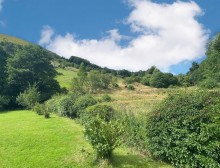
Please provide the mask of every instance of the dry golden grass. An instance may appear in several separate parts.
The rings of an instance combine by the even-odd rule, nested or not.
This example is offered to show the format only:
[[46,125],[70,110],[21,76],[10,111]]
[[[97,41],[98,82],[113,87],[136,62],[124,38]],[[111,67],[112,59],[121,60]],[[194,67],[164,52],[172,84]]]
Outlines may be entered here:
[[29,45],[30,43],[24,40],[11,36],[6,35],[4,34],[0,34],[0,41],[4,41],[13,43],[21,45]]
[[113,106],[116,110],[131,112],[135,114],[145,114],[149,112],[155,104],[161,101],[167,94],[167,90],[165,89],[159,89],[146,86],[139,84],[138,83],[134,84],[135,90],[133,91],[127,89],[124,84],[120,83],[120,88],[116,90],[109,91],[108,94],[112,97],[112,101],[108,104]]

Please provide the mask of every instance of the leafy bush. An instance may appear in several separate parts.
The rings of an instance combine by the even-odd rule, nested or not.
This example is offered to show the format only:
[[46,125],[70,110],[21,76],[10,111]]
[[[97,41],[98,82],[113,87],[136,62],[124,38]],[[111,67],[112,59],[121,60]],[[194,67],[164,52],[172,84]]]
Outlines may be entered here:
[[76,111],[77,117],[80,117],[84,110],[88,107],[96,104],[98,102],[90,95],[86,95],[79,97],[75,102],[74,107]]
[[47,106],[48,111],[55,113],[57,113],[58,115],[59,103],[60,95],[56,95],[52,97],[52,98],[45,102],[46,108]]
[[45,118],[50,118],[50,112],[47,110],[45,110],[44,115]]
[[199,82],[200,87],[208,89],[212,89],[217,87],[218,86],[218,82],[214,79],[207,79],[205,80],[200,83]]
[[96,118],[92,118],[90,122],[88,122],[85,126],[85,131],[84,133],[87,139],[91,144],[96,151],[97,153],[97,159],[107,159],[111,158],[113,150],[117,147],[122,143],[121,138],[120,138],[124,131],[122,123],[118,120],[114,121],[115,120],[112,120],[108,122],[105,121],[99,117],[94,117]]
[[58,113],[62,116],[66,116],[70,118],[75,118],[77,117],[77,113],[74,107],[74,104],[78,96],[74,95],[64,95],[66,96],[62,96],[59,101],[58,104],[59,104],[58,109]]
[[75,108],[74,109],[74,104],[76,100],[79,96],[76,94],[68,94],[66,95],[61,95],[55,96],[46,103],[48,110],[52,112],[56,113],[61,116],[66,116],[70,118],[74,118],[77,117],[77,112]]
[[112,87],[115,88],[119,88],[119,85],[116,83],[112,83]]
[[8,97],[0,95],[0,107],[2,106],[9,105],[7,104],[11,101],[10,100]]
[[39,115],[44,115],[45,118],[50,118],[50,112],[45,104],[41,104],[37,103],[34,107],[33,110]]
[[105,94],[101,96],[101,101],[104,102],[110,102],[111,101],[111,97],[107,94]]
[[135,90],[134,86],[132,85],[128,85],[127,88],[129,90]]
[[83,123],[87,123],[92,119],[97,116],[106,122],[108,122],[112,119],[114,114],[114,110],[111,106],[105,105],[96,104],[96,105],[88,107],[82,114],[81,112],[81,115]]
[[194,168],[201,167],[220,167],[220,93],[212,91],[203,91],[197,90],[195,91],[187,92],[181,91],[171,94],[156,108],[153,111],[149,117],[147,123],[147,135],[149,139],[148,148],[153,156],[170,162],[177,167],[190,167]]
[[37,103],[34,107],[33,111],[34,110],[38,115],[43,115],[45,110],[45,106],[46,105]]
[[16,98],[16,102],[20,105],[29,108],[27,109],[32,109],[35,105],[35,104],[39,102],[40,96],[40,94],[37,89],[36,84],[32,85],[34,86],[29,85],[29,86],[24,92],[19,94],[20,95]]

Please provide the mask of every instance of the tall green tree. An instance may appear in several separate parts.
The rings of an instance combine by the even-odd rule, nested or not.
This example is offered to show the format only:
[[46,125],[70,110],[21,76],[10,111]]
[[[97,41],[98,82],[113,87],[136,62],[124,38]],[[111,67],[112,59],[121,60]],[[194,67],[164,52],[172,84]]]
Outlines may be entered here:
[[7,75],[6,70],[6,65],[7,55],[3,48],[0,47],[0,96],[2,93],[3,95],[5,91],[6,79]]
[[214,80],[215,80],[218,82],[220,82],[220,33],[218,33],[210,42],[208,45],[208,48],[206,54],[207,58],[203,61],[201,63],[197,69],[196,70],[194,65],[194,69],[192,65],[193,70],[193,72],[191,68],[190,71],[188,74],[189,78],[191,83],[196,84],[203,83],[207,81]]
[[36,46],[30,45],[16,51],[15,55],[12,56],[8,58],[7,65],[7,70],[8,76],[7,81],[9,86],[8,91],[9,95],[13,97],[14,98],[21,92],[22,92],[27,88],[29,84],[32,85],[36,82],[39,90],[41,94],[41,101],[45,100],[49,98],[55,93],[60,91],[60,87],[57,81],[54,79],[57,74],[56,70],[54,68],[51,64],[48,54],[45,50],[38,46]]

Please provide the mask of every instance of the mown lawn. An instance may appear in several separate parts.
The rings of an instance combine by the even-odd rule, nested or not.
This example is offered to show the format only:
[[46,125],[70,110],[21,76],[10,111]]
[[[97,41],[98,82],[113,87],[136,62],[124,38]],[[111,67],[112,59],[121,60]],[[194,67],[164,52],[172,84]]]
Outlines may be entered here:
[[84,138],[82,126],[76,123],[75,121],[65,118],[58,117],[54,115],[48,119],[44,119],[43,116],[39,116],[31,111],[14,111],[10,112],[6,112],[0,113],[0,168],[71,168],[109,167],[127,167],[160,168],[171,167],[163,163],[154,161],[124,147],[118,148],[114,153],[112,165],[105,166],[107,165],[98,166],[95,162],[95,153],[90,145]]

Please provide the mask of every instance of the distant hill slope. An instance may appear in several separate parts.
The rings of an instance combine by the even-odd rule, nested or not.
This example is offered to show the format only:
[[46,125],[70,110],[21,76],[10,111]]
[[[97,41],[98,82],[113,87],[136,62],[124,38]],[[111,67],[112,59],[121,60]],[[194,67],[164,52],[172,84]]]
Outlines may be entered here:
[[[0,46],[4,48],[8,53],[13,54],[13,52],[16,52],[11,48],[17,48],[15,47],[17,46],[15,45],[23,47],[21,46],[33,45],[40,46],[37,44],[31,43],[22,39],[15,37],[3,34],[0,34]],[[41,47],[41,48],[47,52],[50,57],[52,62],[54,61],[59,62],[63,62],[67,63],[67,61],[62,57],[46,49]]]
[[27,45],[32,44],[24,40],[11,36],[3,34],[0,34],[0,41],[4,41],[9,42],[16,44],[23,45]]

